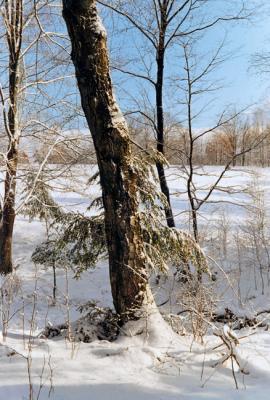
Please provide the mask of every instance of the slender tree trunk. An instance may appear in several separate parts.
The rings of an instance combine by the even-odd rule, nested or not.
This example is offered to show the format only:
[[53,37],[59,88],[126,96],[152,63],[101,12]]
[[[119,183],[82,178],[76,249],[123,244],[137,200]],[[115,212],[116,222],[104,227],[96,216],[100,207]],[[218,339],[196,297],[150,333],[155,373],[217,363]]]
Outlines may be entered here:
[[[164,121],[163,98],[163,81],[164,59],[164,53],[160,52],[157,62],[158,70],[157,74],[156,93],[156,102],[157,124],[157,150],[165,156],[164,143]],[[171,204],[170,199],[170,195],[165,173],[164,166],[161,161],[157,161],[156,164],[160,185],[161,190],[165,197],[167,201],[167,205],[165,209],[165,213],[168,227],[175,227],[175,224]]]
[[146,301],[148,289],[147,265],[141,233],[139,214],[139,201],[137,193],[137,179],[136,170],[132,158],[128,128],[115,100],[113,93],[109,70],[109,65],[105,30],[97,14],[96,4],[95,0],[63,0],[63,15],[66,22],[72,45],[72,58],[74,65],[83,108],[93,139],[98,162],[105,214],[105,227],[109,256],[110,278],[114,305],[123,322],[138,318],[138,311]]
[[56,302],[56,296],[57,286],[56,271],[56,267],[55,262],[54,260],[52,268],[53,266],[53,303],[55,306]]
[[4,199],[2,208],[0,228],[0,273],[5,274],[12,272],[12,244],[13,230],[15,218],[15,204],[16,178],[18,159],[19,131],[18,122],[18,108],[19,96],[20,74],[19,67],[21,51],[22,36],[23,0],[12,0],[14,1],[5,0],[4,5],[5,14],[4,14],[6,29],[6,34],[9,51],[9,109],[7,119],[5,122],[6,133],[9,140],[7,156]]
[[[165,22],[163,17],[160,31],[159,44],[157,51],[157,55],[156,59],[157,67],[156,94],[156,105],[157,127],[157,150],[165,156],[164,143],[164,120],[163,97],[164,71],[164,61],[165,53],[164,42],[166,26]],[[167,201],[167,206],[165,209],[165,213],[168,227],[175,227],[175,225],[170,199],[170,194],[167,182],[163,163],[161,161],[157,161],[156,165],[159,179],[160,185],[161,190],[165,197]]]
[[7,155],[4,198],[0,228],[0,272],[4,274],[11,273],[13,268],[12,263],[12,246],[13,232],[15,217],[15,202],[16,182],[16,178],[18,158],[18,142],[16,138],[18,129],[17,112],[17,84],[18,86],[17,77],[17,64],[10,61],[10,77],[9,81],[10,87],[10,106],[8,114],[9,144]]
[[15,199],[16,181],[17,159],[17,149],[15,144],[11,143],[10,149],[9,149],[7,157],[8,159],[7,164],[7,168],[5,180],[5,191],[0,230],[0,272],[3,274],[7,274],[12,272],[12,246],[13,230],[15,218]]

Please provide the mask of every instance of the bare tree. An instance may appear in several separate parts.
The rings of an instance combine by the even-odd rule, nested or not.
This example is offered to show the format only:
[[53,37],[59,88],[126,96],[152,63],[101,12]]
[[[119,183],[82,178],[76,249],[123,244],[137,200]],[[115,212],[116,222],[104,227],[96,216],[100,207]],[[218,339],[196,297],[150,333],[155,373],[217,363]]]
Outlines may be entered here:
[[[222,45],[217,49],[207,62],[203,65],[198,66],[196,61],[197,55],[193,48],[194,44],[192,41],[182,42],[183,53],[185,65],[184,69],[185,75],[180,81],[179,85],[184,93],[184,99],[183,103],[185,108],[188,145],[181,149],[180,158],[184,159],[182,166],[183,175],[186,181],[186,188],[189,202],[193,235],[196,242],[199,242],[198,213],[206,202],[208,202],[213,193],[218,190],[230,193],[234,193],[234,188],[225,189],[221,184],[222,179],[230,167],[236,165],[236,161],[242,159],[248,153],[259,147],[269,135],[268,129],[262,133],[258,132],[247,140],[248,125],[241,120],[242,114],[246,109],[236,112],[229,112],[228,109],[223,110],[218,117],[216,123],[206,129],[196,130],[194,126],[195,121],[205,109],[205,106],[200,103],[196,106],[196,100],[212,92],[221,89],[209,77],[213,71],[225,60],[221,53]],[[203,137],[211,136],[214,146],[213,151],[216,157],[217,146],[221,145],[223,157],[221,159],[223,167],[210,186],[203,188],[204,194],[199,194],[200,190],[196,183],[196,175],[201,174],[200,166],[196,165],[196,155],[195,150],[198,143]],[[217,142],[215,138],[219,138]]]
[[[124,19],[131,28],[136,30],[141,39],[148,45],[144,54],[140,43],[139,56],[136,54],[136,61],[130,69],[126,61],[127,67],[115,64],[114,68],[131,77],[140,79],[152,89],[154,89],[155,99],[155,107],[154,115],[147,114],[144,109],[135,110],[138,114],[148,118],[152,125],[156,138],[156,145],[157,151],[165,155],[164,97],[165,67],[170,64],[170,59],[174,58],[172,47],[181,38],[192,36],[213,27],[219,23],[245,18],[248,14],[245,8],[245,2],[241,0],[237,4],[237,8],[233,4],[231,13],[220,4],[213,8],[212,2],[207,0],[203,1],[197,0],[183,0],[179,1],[171,0],[165,0],[159,1],[155,0],[143,1],[141,0],[122,2],[111,0],[98,0],[98,2],[117,13],[120,17]],[[167,205],[165,211],[168,227],[174,227],[175,225],[170,199],[170,195],[165,172],[164,162],[160,159],[156,164],[161,190],[167,200]],[[133,66],[137,64],[138,58],[141,58],[141,66],[136,69]],[[148,57],[151,60],[147,63]],[[144,69],[144,73],[140,71]]]
[[[19,109],[19,104],[20,88],[22,81],[22,71],[23,67],[21,61],[23,23],[23,0],[4,0],[4,21],[6,28],[6,35],[9,52],[8,82],[9,90],[9,105],[7,113],[4,111],[4,123],[6,132],[8,136],[8,151],[6,156],[7,160],[6,162],[7,168],[5,182],[5,189],[0,230],[0,271],[5,274],[12,271],[12,239],[15,216],[15,200],[16,178],[18,159],[18,150],[20,133],[19,130],[19,119],[18,115]],[[5,107],[4,95],[1,87],[1,98],[3,107]]]
[[[1,4],[1,15],[0,36],[2,57],[0,67],[0,98],[2,109],[0,121],[2,131],[5,138],[4,143],[6,150],[1,152],[1,161],[5,175],[3,180],[4,194],[1,206],[0,239],[0,273],[6,274],[12,271],[12,238],[16,214],[20,209],[20,204],[16,209],[15,205],[17,184],[24,173],[20,173],[18,164],[22,157],[23,152],[20,147],[22,141],[31,146],[41,137],[60,130],[59,125],[63,128],[72,121],[72,104],[70,92],[68,86],[63,84],[67,79],[73,78],[68,74],[69,70],[67,62],[68,54],[65,47],[69,44],[66,37],[54,31],[55,24],[61,16],[60,9],[54,10],[49,0],[37,0],[33,2],[29,0],[4,0]],[[47,30],[43,29],[45,24]],[[61,87],[62,91],[57,90]]]

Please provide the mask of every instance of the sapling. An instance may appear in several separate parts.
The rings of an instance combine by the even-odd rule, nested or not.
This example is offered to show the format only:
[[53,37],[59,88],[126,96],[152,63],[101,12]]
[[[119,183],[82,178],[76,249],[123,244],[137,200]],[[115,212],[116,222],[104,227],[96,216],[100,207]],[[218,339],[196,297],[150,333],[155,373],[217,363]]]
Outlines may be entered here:
[[[51,227],[55,218],[56,218],[63,214],[61,207],[55,202],[50,193],[50,187],[48,183],[49,179],[48,171],[42,169],[37,176],[37,170],[30,170],[27,175],[25,182],[25,187],[23,193],[23,200],[26,199],[24,207],[24,213],[29,216],[30,221],[35,218],[39,218],[39,220],[44,221],[46,226],[46,240],[37,247],[32,255],[32,261],[36,264],[40,264],[46,267],[51,267],[53,272],[53,306],[56,302],[56,292],[57,288],[56,277],[56,265],[59,260],[59,254],[57,254],[55,247],[55,239],[50,239],[51,231]],[[28,196],[30,192],[32,196]]]
[[46,240],[46,241],[37,246],[31,257],[32,261],[36,264],[40,264],[47,268],[52,268],[53,274],[53,305],[57,304],[56,303],[57,282],[56,275],[56,270],[57,266],[61,265],[61,260],[63,265],[63,258],[61,259],[55,244],[55,240]]

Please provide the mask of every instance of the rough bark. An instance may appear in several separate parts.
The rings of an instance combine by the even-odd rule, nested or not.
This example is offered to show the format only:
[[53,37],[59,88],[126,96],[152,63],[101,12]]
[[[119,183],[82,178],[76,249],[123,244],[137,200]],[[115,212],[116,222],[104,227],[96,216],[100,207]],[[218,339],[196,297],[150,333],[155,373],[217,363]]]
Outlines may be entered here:
[[106,37],[106,32],[98,16],[95,1],[91,0],[63,0],[63,15],[66,22],[72,45],[72,52],[71,56],[74,64],[83,109],[93,138],[99,168],[105,214],[105,226],[108,249],[111,286],[114,305],[123,322],[138,318],[138,310],[142,308],[148,294],[147,264],[142,240],[139,216],[138,212],[139,202],[137,191],[137,180],[136,169],[133,162],[127,125],[114,98],[110,76]]

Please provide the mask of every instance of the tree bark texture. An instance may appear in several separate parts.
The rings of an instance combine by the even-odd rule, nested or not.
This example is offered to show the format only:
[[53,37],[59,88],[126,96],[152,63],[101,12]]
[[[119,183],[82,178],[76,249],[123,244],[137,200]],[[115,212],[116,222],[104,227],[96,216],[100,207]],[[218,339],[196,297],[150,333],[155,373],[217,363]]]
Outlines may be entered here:
[[95,0],[63,0],[63,15],[66,22],[72,46],[72,51],[71,55],[74,65],[83,108],[93,139],[98,162],[105,214],[105,226],[109,257],[110,277],[113,300],[116,311],[124,322],[130,319],[136,319],[138,310],[144,303],[147,291],[147,263],[144,251],[138,210],[139,204],[137,189],[139,183],[137,179],[136,168],[133,162],[127,125],[114,98],[110,76],[107,46],[106,33],[98,15]]

